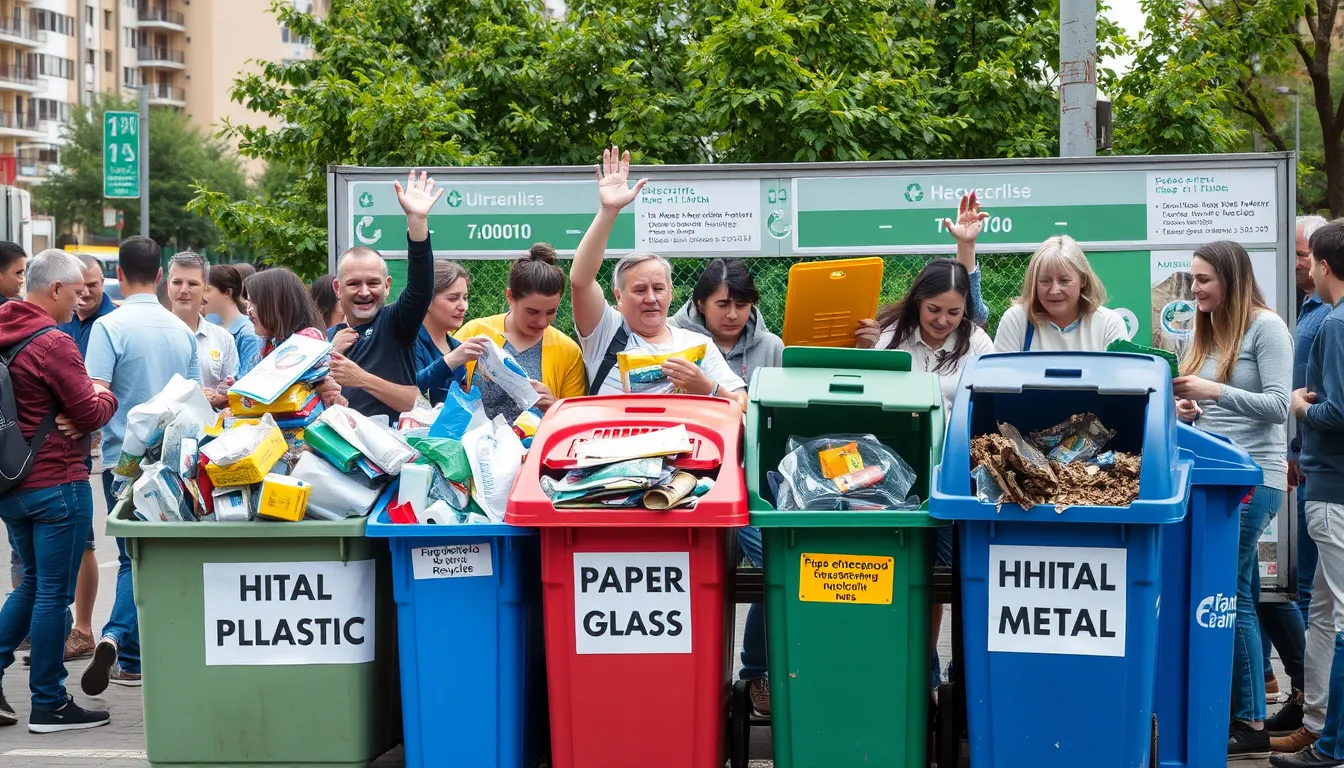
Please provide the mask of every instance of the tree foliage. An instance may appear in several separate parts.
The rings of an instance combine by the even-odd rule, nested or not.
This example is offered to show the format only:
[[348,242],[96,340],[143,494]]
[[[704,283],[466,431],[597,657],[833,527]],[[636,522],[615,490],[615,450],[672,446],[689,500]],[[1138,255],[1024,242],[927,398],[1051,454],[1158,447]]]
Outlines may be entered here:
[[[206,249],[220,243],[220,233],[211,217],[185,210],[193,195],[192,184],[201,184],[237,200],[246,194],[246,179],[237,158],[224,143],[191,125],[184,114],[168,109],[150,109],[150,233],[156,241],[181,248]],[[77,107],[64,127],[64,145],[61,151],[61,168],[43,184],[34,188],[34,207],[52,214],[61,225],[76,224],[92,229],[102,228],[104,205],[125,211],[125,233],[140,232],[140,200],[108,200],[103,197],[103,115],[106,110],[136,110],[135,104],[104,96],[90,105]]]

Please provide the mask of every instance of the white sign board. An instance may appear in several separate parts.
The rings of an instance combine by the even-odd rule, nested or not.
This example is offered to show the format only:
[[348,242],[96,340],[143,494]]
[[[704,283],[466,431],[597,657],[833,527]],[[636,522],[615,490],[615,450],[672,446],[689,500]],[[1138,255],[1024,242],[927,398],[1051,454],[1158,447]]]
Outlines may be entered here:
[[631,553],[574,553],[576,649],[577,654],[688,654],[692,652],[689,582],[689,552],[635,552]]
[[375,659],[375,566],[372,560],[351,562],[203,563],[206,665],[296,665],[369,663]]
[[1127,602],[1126,549],[1117,548],[989,546],[989,652],[1004,652],[1122,657],[1125,653],[1126,606]]
[[1148,172],[1147,179],[1148,240],[1156,244],[1197,244],[1222,239],[1259,242],[1275,240],[1277,210],[1275,206],[1275,173],[1273,169],[1229,169],[1192,172]]
[[757,180],[708,180],[704,181],[648,182],[635,200],[635,250],[669,253],[706,251],[733,252],[755,252],[760,250],[761,183]]
[[412,550],[413,575],[415,580],[493,576],[492,546],[489,542],[435,546],[431,547],[417,547]]

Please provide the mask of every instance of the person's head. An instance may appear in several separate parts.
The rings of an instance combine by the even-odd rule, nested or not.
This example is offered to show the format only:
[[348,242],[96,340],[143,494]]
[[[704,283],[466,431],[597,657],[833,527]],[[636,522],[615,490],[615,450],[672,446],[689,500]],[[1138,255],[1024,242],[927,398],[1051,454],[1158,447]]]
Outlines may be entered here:
[[642,336],[649,337],[660,334],[666,326],[668,309],[672,296],[672,272],[670,263],[664,257],[648,252],[635,252],[622,257],[616,264],[613,274],[613,287],[618,309],[631,329]]
[[256,267],[250,263],[246,262],[235,262],[231,265],[238,270],[241,279],[245,282],[247,278],[257,273],[258,271]]
[[1062,327],[1090,315],[1106,303],[1106,295],[1104,286],[1093,270],[1080,246],[1072,237],[1062,235],[1047,238],[1031,257],[1027,269],[1021,301],[1032,322],[1041,325],[1048,321]]
[[334,287],[338,294],[341,307],[347,322],[353,325],[361,325],[371,321],[384,306],[392,283],[386,262],[376,250],[359,246],[349,250],[338,259],[337,276]]
[[427,314],[427,321],[438,327],[454,332],[464,324],[467,311],[470,277],[466,270],[456,262],[439,260],[435,262],[434,296]]
[[963,265],[952,259],[936,259],[927,264],[916,277],[907,294],[900,302],[880,312],[877,321],[881,328],[893,327],[894,333],[888,348],[895,349],[916,334],[920,334],[926,344],[938,350],[951,334],[957,334],[953,355],[941,360],[936,371],[940,373],[955,370],[957,361],[968,353],[973,332],[969,274]]
[[82,291],[83,275],[82,264],[75,256],[62,250],[47,249],[28,260],[26,279],[27,291],[25,301],[45,309],[58,323],[69,322],[73,316]]
[[127,296],[137,293],[149,293],[155,291],[155,284],[159,282],[162,271],[161,266],[161,248],[152,239],[140,236],[133,236],[123,241],[119,247],[117,273],[123,296]]
[[1269,308],[1255,279],[1250,257],[1243,247],[1235,242],[1223,240],[1206,243],[1195,250],[1191,263],[1192,289],[1197,306],[1192,340],[1182,364],[1182,375],[1197,374],[1210,354],[1218,354],[1217,380],[1226,382],[1232,375],[1245,333],[1253,321],[1257,311]]
[[205,309],[225,317],[232,317],[235,313],[244,311],[242,296],[242,276],[235,266],[226,264],[211,266],[208,271],[208,283],[204,290]]
[[1333,305],[1344,298],[1344,223],[1336,221],[1328,223],[1314,231],[1310,241],[1310,275],[1314,282],[1316,290],[1324,301]]
[[1297,217],[1296,222],[1295,255],[1295,276],[1298,287],[1302,290],[1309,293],[1314,290],[1310,275],[1311,269],[1311,253],[1310,242],[1314,233],[1328,223],[1323,217],[1315,215]]
[[742,259],[719,259],[711,260],[703,270],[692,292],[692,300],[695,310],[702,316],[706,328],[714,338],[724,341],[735,341],[752,319],[754,306],[759,302],[759,294],[750,273]]
[[309,291],[300,278],[288,269],[278,267],[256,273],[245,280],[244,291],[248,298],[249,316],[253,322],[255,332],[260,337],[277,345],[299,331],[311,327],[322,328],[322,319],[311,299]]
[[329,274],[316,279],[311,286],[311,297],[323,319],[324,325],[321,327],[330,328],[344,322],[344,315],[341,309],[338,295],[335,288],[336,282],[336,276]]
[[75,257],[81,262],[82,282],[82,288],[77,306],[77,312],[83,317],[88,317],[95,313],[102,304],[104,287],[104,278],[102,270],[102,264],[94,257],[88,254],[74,253]]
[[556,252],[549,243],[537,243],[530,248],[528,253],[514,262],[509,273],[506,294],[515,327],[533,337],[539,337],[554,320],[567,282],[564,273],[556,264]]
[[0,298],[17,298],[23,294],[27,256],[22,247],[12,242],[6,241],[0,241]]
[[176,254],[170,259],[167,278],[169,299],[172,303],[172,312],[194,327],[196,320],[203,310],[205,287],[208,283],[210,267],[204,256],[187,250]]

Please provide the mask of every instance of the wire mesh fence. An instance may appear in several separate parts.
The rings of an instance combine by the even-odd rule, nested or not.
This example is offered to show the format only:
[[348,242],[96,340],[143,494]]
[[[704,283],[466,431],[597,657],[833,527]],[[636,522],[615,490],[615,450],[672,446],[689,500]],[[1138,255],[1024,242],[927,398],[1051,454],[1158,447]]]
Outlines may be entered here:
[[[1020,293],[1029,254],[983,256],[979,260],[983,298],[992,310],[988,328],[992,335],[1002,314]],[[789,269],[795,264],[819,259],[758,258],[745,260],[761,297],[759,307],[769,329],[778,332],[783,324]],[[471,275],[469,318],[495,314],[506,310],[505,291],[511,262],[504,260],[475,260],[461,262]],[[917,274],[932,257],[912,256],[886,256],[880,300],[883,305],[897,301],[904,296]],[[669,311],[674,313],[687,301],[708,259],[672,258],[674,297]],[[572,320],[567,293],[553,324],[559,329],[572,336]],[[599,282],[611,301],[611,275],[616,259],[607,259],[599,274]],[[390,263],[394,281],[394,292],[405,284],[405,260]]]

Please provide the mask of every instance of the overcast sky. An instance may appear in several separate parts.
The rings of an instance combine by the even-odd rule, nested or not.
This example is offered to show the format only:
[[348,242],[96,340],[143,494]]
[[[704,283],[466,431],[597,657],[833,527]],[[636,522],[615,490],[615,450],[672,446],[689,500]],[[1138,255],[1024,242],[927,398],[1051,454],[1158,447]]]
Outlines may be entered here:
[[[1145,18],[1140,8],[1140,0],[1110,0],[1109,18],[1121,25],[1132,38],[1137,38],[1142,31]],[[1131,56],[1103,61],[1102,65],[1114,68],[1119,75],[1132,62]]]

